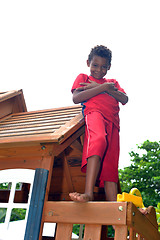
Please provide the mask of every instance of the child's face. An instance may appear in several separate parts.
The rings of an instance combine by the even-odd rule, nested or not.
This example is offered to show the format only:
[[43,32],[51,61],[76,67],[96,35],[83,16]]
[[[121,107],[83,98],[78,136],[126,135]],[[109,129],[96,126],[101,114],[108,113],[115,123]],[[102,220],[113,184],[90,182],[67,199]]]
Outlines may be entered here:
[[107,59],[99,56],[95,55],[92,59],[90,63],[87,59],[87,63],[88,67],[90,67],[91,76],[92,76],[97,79],[100,79],[104,77],[107,73],[107,72],[110,68],[110,66]]

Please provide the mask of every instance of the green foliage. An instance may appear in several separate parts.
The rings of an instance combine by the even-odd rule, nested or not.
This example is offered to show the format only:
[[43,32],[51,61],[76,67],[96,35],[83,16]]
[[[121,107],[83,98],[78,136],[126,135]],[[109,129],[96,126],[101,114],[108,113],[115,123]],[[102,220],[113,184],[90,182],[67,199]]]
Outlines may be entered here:
[[144,204],[146,207],[150,205],[155,206],[156,206],[160,199],[160,142],[151,142],[147,140],[140,146],[138,146],[139,152],[142,152],[142,154],[136,153],[132,151],[131,153],[130,153],[132,165],[128,167],[123,168],[125,169],[119,171],[122,191],[127,192],[129,192],[131,188],[135,187],[139,189],[142,195],[143,200]]
[[5,208],[0,208],[0,223],[4,223],[5,219],[5,217],[7,209]]
[[26,209],[18,208],[13,208],[12,210],[11,217],[10,221],[12,222],[13,221],[21,220],[25,219]]
[[5,190],[9,189],[8,188],[9,183],[8,182],[6,183],[1,183],[0,185],[0,189]]
[[160,203],[158,203],[156,210],[156,214],[158,226],[159,233],[160,231]]
[[[3,183],[0,183],[0,189],[3,190],[7,190],[11,188],[12,184],[7,182]],[[16,190],[20,189],[21,187],[21,183],[17,183],[16,186]]]
[[[78,236],[79,236],[80,224],[73,224],[73,233],[74,233]],[[83,227],[83,233],[84,231],[84,225]]]
[[[25,219],[26,209],[19,208],[15,208],[13,209],[12,210],[11,217],[10,221],[14,221],[21,220]],[[0,208],[0,223],[4,223],[6,213],[7,209],[5,208]]]
[[[79,236],[80,224],[73,224],[73,233],[74,233],[78,236]],[[108,226],[108,237],[112,237],[113,239],[114,235],[114,231],[112,226]],[[83,231],[82,238],[84,235],[85,224],[83,227]]]

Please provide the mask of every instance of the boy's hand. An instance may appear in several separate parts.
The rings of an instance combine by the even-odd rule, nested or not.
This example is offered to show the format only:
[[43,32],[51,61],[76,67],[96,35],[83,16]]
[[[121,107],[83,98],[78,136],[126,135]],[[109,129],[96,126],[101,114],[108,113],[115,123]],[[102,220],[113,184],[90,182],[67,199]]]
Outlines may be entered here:
[[107,86],[105,86],[106,90],[106,92],[107,92],[117,91],[119,89],[116,88],[114,83],[112,82],[103,83]]
[[81,83],[79,84],[83,86],[78,88],[75,90],[82,91],[93,88],[99,85],[101,84],[99,84],[94,81],[89,80],[89,83]]

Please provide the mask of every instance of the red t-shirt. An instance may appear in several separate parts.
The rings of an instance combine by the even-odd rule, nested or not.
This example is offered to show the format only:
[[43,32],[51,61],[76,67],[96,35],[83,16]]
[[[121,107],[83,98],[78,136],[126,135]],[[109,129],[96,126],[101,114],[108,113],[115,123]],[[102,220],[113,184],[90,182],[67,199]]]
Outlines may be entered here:
[[[113,97],[108,94],[109,93],[104,92],[104,93],[99,94],[86,101],[81,104],[84,105],[84,115],[88,114],[89,112],[96,111],[100,112],[104,117],[115,124],[115,126],[119,128],[119,102]],[[114,79],[106,79],[104,78],[100,79],[96,79],[91,76],[89,76],[85,74],[79,74],[73,84],[71,91],[73,92],[76,88],[81,87],[80,83],[84,82],[88,82],[89,83],[88,79],[91,79],[89,80],[94,81],[100,84],[102,84],[105,82],[111,82],[115,83],[115,87],[120,91],[124,93],[126,92],[120,87],[120,86],[118,82]]]

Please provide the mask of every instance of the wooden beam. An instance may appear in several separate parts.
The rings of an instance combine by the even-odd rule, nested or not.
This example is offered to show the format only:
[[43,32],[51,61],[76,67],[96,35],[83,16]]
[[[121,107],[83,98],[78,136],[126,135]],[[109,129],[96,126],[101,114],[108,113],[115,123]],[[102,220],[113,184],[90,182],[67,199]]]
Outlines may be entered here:
[[127,226],[115,226],[115,238],[113,239],[118,240],[126,240],[127,238],[127,233],[128,231]]
[[[52,176],[53,169],[54,159],[53,157],[47,158],[46,156],[44,159],[44,163],[46,163],[41,166],[42,167],[47,167],[48,173],[48,179],[46,187],[44,202],[44,204],[47,200],[48,202],[48,199],[50,188]],[[44,208],[43,211],[41,220],[41,224],[39,234],[39,240],[43,239],[42,238],[42,233],[44,225]]]
[[136,240],[136,233],[132,227],[131,226],[129,233],[129,239],[132,240]]
[[75,132],[66,140],[60,144],[61,143],[53,144],[53,153],[56,157],[57,156],[62,152],[69,146],[79,137],[84,133],[84,126],[83,126]]
[[123,202],[119,203],[120,202],[91,202],[80,204],[81,203],[71,202],[53,202],[49,201],[45,203],[44,212],[44,221],[47,222],[53,222],[60,223],[58,222],[64,223],[85,224],[118,225],[125,225],[126,223],[126,213],[127,203]]
[[57,226],[56,235],[55,240],[71,240],[72,232],[73,224],[61,223],[60,222]]
[[64,171],[66,179],[68,186],[69,193],[70,192],[74,192],[75,191],[74,188],[72,181],[72,177],[71,176],[69,167],[67,159],[65,153],[64,156]]
[[96,240],[101,240],[101,227],[103,226],[99,225],[95,225],[97,224],[91,225],[93,224],[89,224],[85,226],[84,236],[84,240],[89,240],[87,239]]
[[76,149],[80,151],[82,154],[83,148],[83,147],[79,141],[77,140],[76,140],[71,144],[71,148]]
[[34,180],[32,193],[29,211],[28,217],[25,234],[24,240],[33,239],[37,239],[39,238],[39,234],[41,223],[42,214],[44,201],[46,190],[47,181],[48,177],[48,170],[44,169],[36,169]]
[[80,114],[79,114],[72,119],[63,126],[61,127],[56,131],[52,134],[51,133],[51,137],[52,139],[56,139],[59,140],[57,141],[61,143],[63,142],[76,131],[81,127],[84,126],[84,118],[81,112]]
[[127,213],[127,225],[134,229],[134,231],[147,240],[156,240],[160,239],[160,234],[157,229],[152,223],[152,220],[151,222],[148,215],[147,217],[141,213],[133,203],[129,202],[128,204]]
[[[8,159],[6,155],[4,158],[1,154],[0,159],[0,170],[7,169],[22,168],[27,169],[31,169],[42,168],[49,169],[50,165],[50,159],[52,160],[54,156],[53,157],[50,153],[50,151],[54,147],[50,146],[43,145],[36,148],[35,149],[35,154],[34,152],[34,148],[30,150],[30,148],[25,148],[21,150],[20,151],[17,147],[17,151],[15,148],[15,152],[10,151],[8,154]],[[45,148],[42,150],[43,146]],[[28,154],[27,152],[28,149]],[[32,155],[33,152],[33,157]],[[24,153],[23,151],[24,149]],[[13,157],[12,155],[13,153]]]
[[82,146],[83,146],[84,142],[84,134],[80,136],[80,138]]
[[[84,127],[82,124],[82,127],[77,128],[79,129],[74,129],[74,131],[69,132],[65,137],[65,139],[63,135],[60,137],[58,136],[60,138],[56,138],[57,136],[52,136],[52,134],[37,134],[21,137],[12,137],[8,138],[0,139],[0,149],[11,147],[28,146],[36,145],[42,143],[57,143],[56,149],[57,148],[58,150],[58,146],[62,145],[62,143],[66,144],[68,141],[70,145],[77,137],[78,137],[84,133]],[[73,137],[76,136],[76,138]]]

